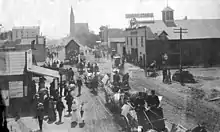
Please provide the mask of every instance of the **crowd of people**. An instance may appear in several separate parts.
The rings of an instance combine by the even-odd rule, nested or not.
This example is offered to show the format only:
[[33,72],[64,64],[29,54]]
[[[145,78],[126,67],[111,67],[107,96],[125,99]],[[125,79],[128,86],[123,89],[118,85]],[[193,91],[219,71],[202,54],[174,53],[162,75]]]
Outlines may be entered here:
[[[36,118],[38,119],[39,125],[40,130],[42,130],[42,126],[44,117],[47,116],[49,122],[53,122],[57,120],[57,118],[59,119],[58,123],[61,123],[62,119],[62,115],[65,108],[65,106],[62,99],[64,98],[66,101],[66,103],[69,115],[72,113],[72,119],[74,123],[76,117],[75,116],[80,108],[82,112],[82,106],[84,105],[77,103],[77,99],[81,94],[81,88],[83,84],[83,80],[80,76],[76,77],[74,76],[74,72],[71,67],[70,69],[69,67],[67,75],[67,80],[62,84],[61,88],[59,84],[59,90],[55,88],[55,78],[50,84],[50,85],[49,89],[45,87],[45,80],[44,78],[40,78],[38,91],[34,96],[33,100],[35,117]],[[80,118],[84,115],[83,114],[79,114],[82,115],[77,117]],[[58,117],[56,115],[57,115],[58,112]],[[83,119],[82,122],[84,122]],[[64,88],[64,93],[63,91]],[[77,93],[78,90],[78,95]]]

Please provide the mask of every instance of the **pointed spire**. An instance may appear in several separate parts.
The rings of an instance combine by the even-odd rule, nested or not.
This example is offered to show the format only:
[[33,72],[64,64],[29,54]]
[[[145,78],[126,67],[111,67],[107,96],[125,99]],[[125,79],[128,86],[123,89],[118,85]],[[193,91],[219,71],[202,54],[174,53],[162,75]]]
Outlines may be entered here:
[[71,5],[71,14],[73,14],[73,9]]

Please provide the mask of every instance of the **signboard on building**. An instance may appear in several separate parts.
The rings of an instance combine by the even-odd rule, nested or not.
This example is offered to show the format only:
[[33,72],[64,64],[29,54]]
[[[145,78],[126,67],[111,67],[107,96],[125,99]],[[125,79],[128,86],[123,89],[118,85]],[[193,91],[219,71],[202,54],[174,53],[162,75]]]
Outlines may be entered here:
[[129,19],[132,18],[148,18],[152,17],[150,18],[154,17],[153,13],[136,13],[132,14],[126,14],[125,17]]
[[24,93],[23,95],[23,81],[10,81],[9,84],[9,92],[10,98],[18,98],[23,97]]
[[30,69],[32,66],[32,50],[28,50],[27,53],[27,57],[26,55],[27,59],[26,57],[27,63],[27,69]]

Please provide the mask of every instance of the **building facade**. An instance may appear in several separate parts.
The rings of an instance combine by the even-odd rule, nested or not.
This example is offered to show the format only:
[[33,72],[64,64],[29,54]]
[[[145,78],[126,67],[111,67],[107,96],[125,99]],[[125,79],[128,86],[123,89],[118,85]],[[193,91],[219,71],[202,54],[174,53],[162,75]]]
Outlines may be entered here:
[[125,38],[109,38],[109,46],[112,52],[114,49],[118,55],[122,56],[126,54],[125,43]]
[[66,59],[70,59],[70,58],[75,56],[79,54],[80,52],[80,46],[77,42],[72,39],[72,40],[69,41],[65,47],[65,57]]
[[59,75],[58,71],[55,71],[34,65],[32,62],[33,61],[32,57],[32,51],[30,50],[25,50],[21,51],[1,51],[0,54],[0,85],[1,91],[6,105],[8,110],[8,114],[15,115],[16,113],[29,112],[32,103],[33,95],[36,94],[36,88],[35,90],[33,89],[32,78],[35,75],[44,75],[53,77],[58,79]]
[[33,38],[37,37],[35,36],[40,36],[40,27],[38,26],[33,26],[31,27],[25,26],[21,27],[13,27],[12,30],[12,40],[14,41],[18,39]]
[[[38,62],[44,62],[46,59],[47,54],[46,47],[46,38],[43,36],[38,36],[40,37],[36,36],[38,37],[34,37],[26,39],[18,39],[15,41],[4,41],[0,47],[1,48],[13,48],[13,50],[17,51],[28,50],[34,48],[36,49],[32,51],[32,53],[34,56],[35,61]],[[31,41],[35,40],[35,43],[33,47],[32,48]]]
[[[130,59],[134,64],[141,63],[146,67],[154,60],[156,60],[158,65],[162,63],[162,55],[167,52],[169,65],[173,65],[178,66],[180,63],[180,55],[182,52],[182,57],[181,57],[183,65],[206,65],[204,66],[220,64],[220,62],[218,58],[219,52],[218,44],[220,40],[220,26],[216,23],[220,23],[220,19],[189,19],[188,20],[186,16],[183,20],[174,20],[174,10],[167,6],[162,12],[162,20],[156,20],[151,23],[142,24],[141,26],[133,28],[126,29],[126,52],[130,55]],[[180,33],[174,33],[184,29],[183,33],[180,36]]]

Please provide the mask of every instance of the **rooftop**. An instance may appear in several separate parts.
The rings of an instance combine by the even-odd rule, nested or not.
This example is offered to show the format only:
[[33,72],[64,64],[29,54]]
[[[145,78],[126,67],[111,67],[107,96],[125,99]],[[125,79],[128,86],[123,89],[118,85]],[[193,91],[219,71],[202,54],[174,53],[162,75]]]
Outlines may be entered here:
[[167,6],[168,7],[166,7],[161,11],[174,11],[171,7]]
[[[215,38],[220,38],[220,19],[188,19],[186,20],[176,20],[173,22],[164,23],[162,20],[155,20],[155,22],[151,24],[146,24],[141,27],[137,28],[139,29],[147,27],[148,39],[154,39],[156,34],[160,35],[163,31],[168,34],[168,36],[167,34],[168,39],[179,39],[180,37],[181,36],[177,33],[174,33],[174,29],[179,29],[180,27],[187,30],[188,33],[184,33],[183,35],[183,39],[196,39]],[[125,29],[128,30],[134,30],[132,29]]]

